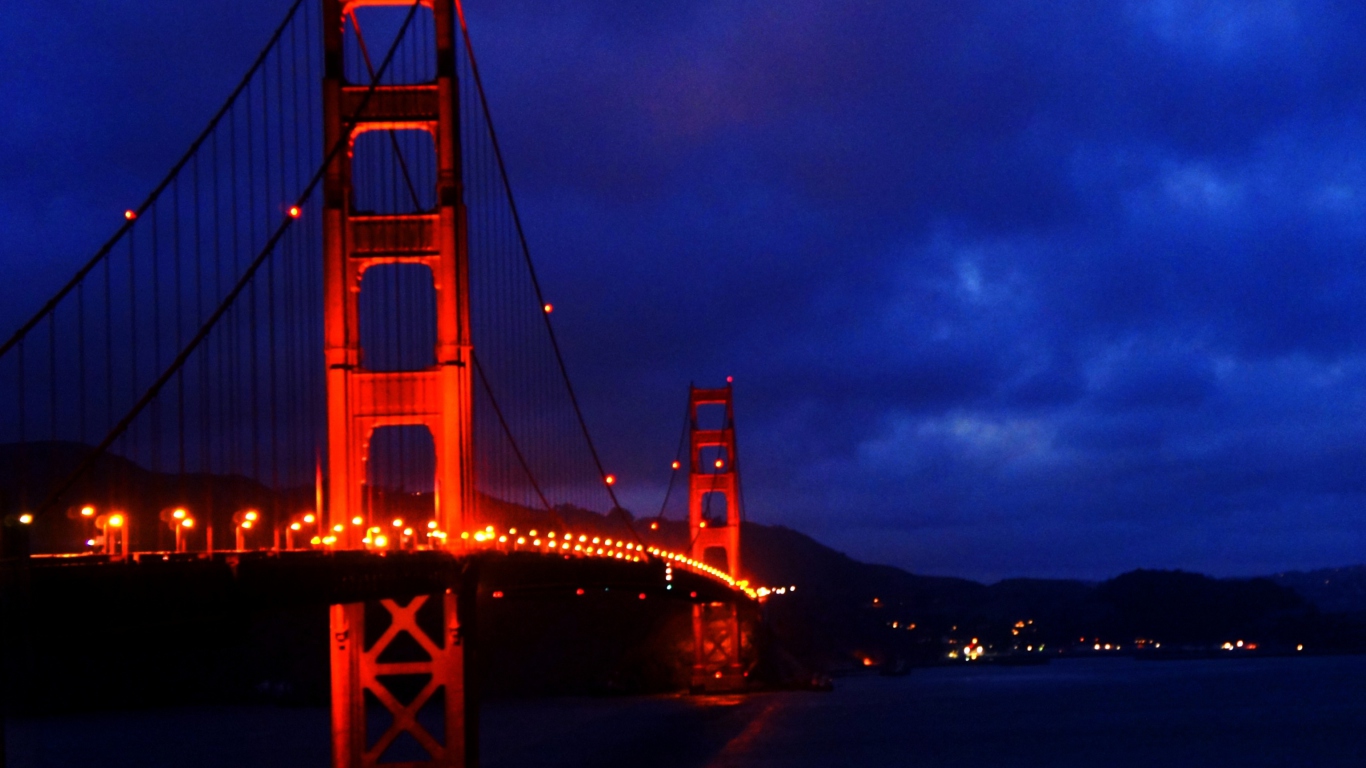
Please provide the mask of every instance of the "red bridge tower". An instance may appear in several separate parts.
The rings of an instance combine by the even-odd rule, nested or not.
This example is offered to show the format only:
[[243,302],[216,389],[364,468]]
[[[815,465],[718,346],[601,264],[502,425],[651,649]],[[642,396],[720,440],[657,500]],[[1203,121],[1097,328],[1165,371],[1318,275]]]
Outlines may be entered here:
[[[412,6],[411,0],[323,0],[325,70],[323,106],[326,151],[345,141],[345,149],[327,168],[324,183],[324,273],[325,351],[328,421],[328,494],[326,519],[337,549],[358,549],[371,522],[362,502],[370,440],[377,427],[424,426],[431,434],[435,451],[435,513],[438,530],[459,533],[472,509],[471,355],[466,216],[462,190],[454,7],[452,0],[421,0],[420,12],[431,12],[432,25],[410,25],[409,29],[434,30],[435,78],[428,82],[376,85],[346,82],[344,35],[348,18],[356,24],[356,10],[374,6]],[[462,766],[475,762],[472,729],[476,717],[464,683],[469,644],[457,608],[471,598],[450,593],[419,597],[405,603],[381,601],[382,613],[366,621],[366,604],[334,605],[331,610],[333,763],[336,768],[359,768],[398,761],[407,766]],[[393,264],[421,265],[430,270],[436,301],[435,365],[420,370],[382,371],[367,369],[360,342],[358,296],[368,268]],[[434,208],[401,215],[356,210],[353,157],[358,137],[368,131],[421,131],[430,135],[436,181]],[[372,699],[392,715],[392,723],[380,734],[367,734],[366,699]],[[390,691],[384,680],[421,677],[426,681],[413,696]]]
[[[728,383],[725,388],[711,389],[690,388],[689,409],[691,426],[690,439],[689,526],[692,558],[723,569],[738,580],[740,572],[740,541],[742,513],[740,507],[738,464],[734,427],[732,388]],[[732,602],[694,604],[693,612],[695,657],[690,686],[695,691],[731,691],[743,688],[744,678],[740,660],[741,640],[736,604]],[[723,408],[724,415],[718,428],[700,428],[699,410],[707,406]]]

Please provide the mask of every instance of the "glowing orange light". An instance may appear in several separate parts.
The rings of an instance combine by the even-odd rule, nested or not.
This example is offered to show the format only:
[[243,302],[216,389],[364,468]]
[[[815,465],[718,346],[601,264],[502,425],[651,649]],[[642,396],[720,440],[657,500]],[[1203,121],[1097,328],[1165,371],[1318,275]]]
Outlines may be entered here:
[[656,521],[652,521],[650,525],[650,529],[653,530],[658,530],[660,524]]
[[290,218],[299,218],[302,212],[300,206],[290,206],[287,212]]
[[671,463],[671,468],[675,470],[679,469],[681,465],[680,462],[675,460]]
[[246,530],[250,530],[253,526],[253,521],[249,520],[246,520],[241,523],[241,527]]
[[194,519],[187,517],[181,521],[182,527],[189,529],[194,527]]
[[340,533],[344,530],[344,526],[340,524],[333,525],[333,531]]
[[699,522],[699,528],[703,528],[707,527],[707,524],[705,520]]
[[382,535],[378,535],[374,537],[374,542],[375,546],[383,548],[387,546],[388,540],[386,536]]
[[317,546],[322,543],[322,539],[318,536],[311,537],[310,544]]
[[429,521],[427,525],[428,530],[429,529],[436,529],[437,525],[436,521]]
[[351,521],[352,525],[356,525],[358,526],[363,523],[363,519],[359,516],[354,516]]
[[403,527],[403,520],[400,518],[395,518],[392,522],[392,527],[399,528]]
[[312,524],[315,522],[316,518],[312,513],[304,514],[303,522],[307,524]]
[[414,530],[410,527],[408,527],[403,529],[403,535],[408,536],[413,535]]
[[547,303],[543,305],[543,309],[544,313],[549,314],[553,311],[554,307],[551,303]]
[[301,530],[302,524],[297,522],[290,524],[290,530],[297,531]]
[[123,516],[115,514],[111,516],[108,520],[108,525],[111,527],[121,527],[124,522]]
[[95,512],[94,506],[84,506],[80,511],[80,515],[87,517],[93,516]]
[[616,480],[615,475],[607,475],[604,479],[605,483],[609,486],[615,484]]
[[186,510],[182,508],[176,508],[172,513],[172,517],[175,519],[180,520],[185,518],[187,514]]
[[18,520],[22,524],[27,525],[32,523],[33,519],[33,515],[29,513],[24,513],[19,516]]
[[244,514],[244,519],[249,522],[255,522],[259,517],[259,513],[255,510],[249,510]]
[[714,465],[717,469],[724,467],[724,462],[721,458],[714,461]]
[[135,220],[137,217],[137,212],[131,209],[129,209],[124,211],[124,216],[126,220],[131,221]]

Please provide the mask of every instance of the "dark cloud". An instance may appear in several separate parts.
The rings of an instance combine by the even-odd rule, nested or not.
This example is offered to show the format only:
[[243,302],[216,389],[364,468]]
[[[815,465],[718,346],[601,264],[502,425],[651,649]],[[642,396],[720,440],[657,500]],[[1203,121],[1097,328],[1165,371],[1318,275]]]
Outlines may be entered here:
[[[751,516],[806,528],[859,555],[926,571],[974,576],[1049,575],[1105,576],[1129,567],[1184,567],[1231,574],[1360,560],[1362,374],[1366,359],[1363,245],[1366,8],[1345,0],[1190,0],[1172,3],[834,2],[660,4],[603,2],[471,2],[467,10],[526,225],[589,416],[629,498],[648,508],[666,480],[687,381],[710,384],[735,375]],[[283,3],[141,3],[136,10],[27,8],[0,35],[0,82],[15,108],[0,116],[0,221],[8,268],[50,252],[85,254],[185,145],[283,11]],[[49,260],[47,283],[60,279],[74,261]]]

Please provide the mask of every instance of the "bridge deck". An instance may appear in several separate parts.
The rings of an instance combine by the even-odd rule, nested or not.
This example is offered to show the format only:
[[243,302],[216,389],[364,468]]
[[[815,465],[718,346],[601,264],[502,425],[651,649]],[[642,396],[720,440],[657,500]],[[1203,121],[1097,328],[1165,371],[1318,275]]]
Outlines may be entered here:
[[5,564],[6,591],[33,601],[60,601],[77,610],[81,604],[139,610],[220,604],[279,605],[335,604],[439,592],[459,588],[467,578],[479,579],[479,594],[510,599],[575,595],[579,589],[623,589],[653,597],[702,602],[743,599],[744,593],[714,579],[655,560],[638,562],[522,552],[485,551],[462,556],[440,551],[393,552],[337,551],[261,551],[202,553],[141,553],[120,559],[99,555],[36,557]]

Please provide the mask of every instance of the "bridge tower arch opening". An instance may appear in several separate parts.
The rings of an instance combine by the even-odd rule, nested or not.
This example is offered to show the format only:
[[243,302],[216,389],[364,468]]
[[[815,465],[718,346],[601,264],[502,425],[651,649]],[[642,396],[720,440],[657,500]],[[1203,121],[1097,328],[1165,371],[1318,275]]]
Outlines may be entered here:
[[[364,544],[366,513],[367,464],[377,430],[423,428],[431,434],[435,524],[456,547],[473,507],[472,381],[467,220],[462,182],[454,0],[375,0],[322,0],[324,147],[345,146],[325,170],[323,236],[324,358],[326,369],[328,444],[326,518],[336,549],[359,549]],[[465,573],[461,590],[397,600],[331,606],[330,616],[333,768],[361,768],[392,763],[449,768],[477,763],[477,709],[465,672],[472,658],[473,574]],[[415,365],[401,348],[388,357],[363,347],[361,290],[366,282],[404,281],[416,273],[434,321],[426,342],[434,352]],[[364,303],[370,318],[404,317],[403,291],[378,291]],[[425,681],[414,698],[394,688],[393,679],[417,677]],[[439,603],[440,622],[428,627],[416,619],[423,605]],[[375,732],[369,712],[387,711],[389,725]],[[385,52],[393,50],[391,61],[424,63],[385,70]],[[422,721],[422,710],[440,711],[439,725]],[[373,638],[365,628],[377,622],[389,628]],[[411,658],[395,659],[395,649],[416,649]],[[417,21],[404,28],[393,19]]]
[[[689,508],[689,529],[692,559],[721,569],[733,578],[740,579],[740,543],[742,514],[734,421],[733,392],[731,384],[721,388],[710,389],[690,387],[689,398],[690,439]],[[740,657],[741,641],[737,607],[733,602],[695,603],[693,613],[695,657],[691,675],[691,689],[698,692],[733,691],[744,687],[744,675]]]

